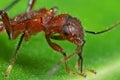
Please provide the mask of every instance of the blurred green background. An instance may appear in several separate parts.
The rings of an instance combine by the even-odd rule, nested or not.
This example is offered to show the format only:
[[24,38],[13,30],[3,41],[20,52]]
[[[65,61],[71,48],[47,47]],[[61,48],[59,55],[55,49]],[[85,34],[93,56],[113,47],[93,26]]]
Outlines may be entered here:
[[[84,61],[84,68],[89,68],[93,69],[97,71],[97,74],[95,75],[89,72],[86,72],[87,76],[88,77],[84,78],[80,76],[74,75],[70,75],[65,72],[65,67],[64,63],[62,64],[55,74],[50,77],[46,76],[46,74],[63,56],[60,54],[56,52],[48,45],[46,40],[45,39],[44,32],[39,33],[36,35],[32,36],[30,40],[27,42],[23,41],[23,43],[21,46],[17,60],[9,76],[10,77],[4,78],[3,74],[5,71],[9,63],[11,57],[16,47],[17,41],[18,43],[19,38],[16,38],[18,39],[12,41],[8,40],[8,37],[6,33],[0,33],[0,80],[119,80],[120,78],[120,54],[120,36],[119,38],[120,30],[120,26],[113,30],[103,34],[99,35],[95,35],[85,34],[86,43],[84,47],[83,53]],[[56,6],[60,9],[59,10],[57,14],[66,13],[70,14],[71,15],[80,19],[83,25],[84,29],[88,30],[99,31],[104,29],[114,24],[118,21],[120,21],[120,1],[118,0],[37,0],[34,10],[37,10],[43,7],[50,8]],[[7,12],[10,17],[11,18],[12,18],[16,15],[25,12],[28,2],[28,0],[22,0],[18,3],[12,8]],[[70,54],[76,47],[75,45],[69,42],[65,41],[54,41],[56,42],[62,46],[67,52],[67,54]],[[74,66],[78,56],[74,56],[69,60],[69,64],[72,70],[75,70]],[[2,9],[11,2],[14,0],[0,0],[0,9]]]

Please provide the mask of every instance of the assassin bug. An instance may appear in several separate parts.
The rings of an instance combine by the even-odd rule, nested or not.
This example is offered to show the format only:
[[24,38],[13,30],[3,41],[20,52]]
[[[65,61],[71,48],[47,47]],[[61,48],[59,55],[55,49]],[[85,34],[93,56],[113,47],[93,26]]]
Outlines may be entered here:
[[[85,77],[85,76],[83,73],[83,63],[82,50],[85,43],[84,35],[84,31],[85,32],[92,34],[100,34],[109,31],[114,28],[120,25],[120,22],[119,22],[108,28],[104,30],[97,32],[92,31],[84,30],[80,21],[80,20],[68,14],[63,14],[55,15],[56,11],[57,13],[57,9],[56,7],[49,9],[43,8],[39,10],[35,11],[32,11],[32,9],[36,0],[29,0],[29,4],[25,13],[15,16],[15,18],[11,19],[8,16],[6,12],[9,8],[13,6],[18,0],[15,0],[8,6],[4,9],[2,10],[0,10],[0,15],[2,19],[1,20],[2,23],[0,25],[0,31],[5,28],[6,31],[10,40],[12,40],[16,39],[20,34],[21,36],[17,46],[13,56],[7,69],[5,73],[5,76],[8,76],[16,60],[17,55],[21,44],[24,38],[26,41],[29,40],[30,36],[42,31],[46,32],[45,33],[45,36],[48,43],[51,47],[52,48],[56,51],[61,53],[61,54],[65,57],[61,59],[49,73],[49,74],[53,74],[58,67],[64,62],[65,62],[66,70],[69,74],[76,74],[81,75]],[[71,42],[76,45],[77,45],[77,47],[74,52],[67,56],[65,50],[63,49],[57,44],[51,41],[51,39],[60,40],[67,40]],[[80,70],[81,73],[76,72],[72,72],[69,67],[67,61],[75,54],[79,55],[78,56],[78,60],[76,66],[78,70]],[[93,70],[88,70],[94,73],[97,73]],[[59,34],[60,35],[55,35],[55,34]]]

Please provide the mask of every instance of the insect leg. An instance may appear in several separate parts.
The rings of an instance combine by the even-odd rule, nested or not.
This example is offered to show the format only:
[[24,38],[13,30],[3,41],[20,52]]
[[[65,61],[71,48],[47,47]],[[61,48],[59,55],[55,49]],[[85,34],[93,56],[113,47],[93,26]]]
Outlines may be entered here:
[[9,5],[4,8],[4,11],[8,11],[12,6],[13,8],[13,4],[14,5],[19,1],[21,0],[14,0],[14,1],[9,4]]
[[[77,47],[75,51],[66,57],[65,57],[61,59],[60,60],[54,67],[50,72],[50,74],[53,70],[55,72],[59,67],[62,63],[68,61],[68,59],[69,59],[74,56],[74,55],[78,53],[79,50],[80,52],[81,47]],[[68,73],[74,75],[79,75],[83,77],[86,77],[86,75],[82,73],[74,72],[69,69]],[[81,54],[80,53],[80,55],[81,55]],[[82,62],[82,61],[81,60],[81,62]],[[81,67],[81,64],[80,65]]]
[[21,36],[16,48],[16,49],[11,60],[9,65],[4,75],[5,75],[6,78],[9,74],[16,60],[18,53],[18,52],[20,48],[20,46],[23,40],[25,33],[25,31]]
[[32,10],[36,1],[37,0],[29,0],[28,6],[26,11],[28,12]]
[[2,28],[4,24],[4,26],[6,31],[8,35],[9,39],[12,39],[11,32],[12,32],[12,28],[10,23],[9,18],[7,14],[4,10],[0,10],[0,15],[2,19],[1,20],[2,24],[1,22],[1,26]]
[[80,70],[82,74],[83,70],[83,60],[82,53],[82,49],[84,45],[85,41],[84,42],[83,40],[82,45],[79,45],[77,50],[78,60],[76,64],[76,68]]
[[[82,53],[82,49],[84,45],[84,42],[86,41],[82,41],[81,43],[82,44],[78,46],[74,52],[67,56],[63,56],[65,57],[61,59],[53,68],[49,73],[49,74],[53,74],[59,67],[62,63],[68,61],[68,59],[70,59],[72,57],[76,54],[78,54],[78,60],[77,63],[78,61],[77,65],[78,63],[77,67],[79,68],[80,71],[81,69],[81,73],[71,71],[68,66],[66,62],[66,67],[67,65],[66,69],[67,73],[72,74],[76,74],[81,76],[86,77],[86,75],[82,73],[82,68],[83,64],[82,66],[83,62]],[[49,36],[50,36],[49,34],[47,38],[46,38],[51,47],[54,48],[54,47],[57,48],[58,50],[63,50],[57,47],[60,47],[55,45],[57,44],[55,44],[51,42]],[[61,36],[53,36],[50,38],[57,40],[63,40],[65,39]],[[54,44],[54,46],[52,45]],[[59,51],[59,52],[60,52],[61,51]]]
[[85,32],[96,35],[97,34],[99,34],[107,32],[111,30],[120,25],[120,22],[117,22],[117,23],[106,29],[101,31],[96,32],[87,30],[85,30]]
[[[49,37],[53,34],[47,35],[46,33],[46,38],[48,43],[52,48],[58,52],[60,52],[64,57],[65,59],[67,57],[66,52],[63,50],[65,49],[63,49],[58,45],[55,43],[51,42],[50,38],[52,37]],[[48,71],[48,75],[50,75],[54,73],[59,67],[61,64],[62,63],[58,63],[49,73]],[[67,73],[69,70],[69,68],[67,60],[65,61],[66,69]]]

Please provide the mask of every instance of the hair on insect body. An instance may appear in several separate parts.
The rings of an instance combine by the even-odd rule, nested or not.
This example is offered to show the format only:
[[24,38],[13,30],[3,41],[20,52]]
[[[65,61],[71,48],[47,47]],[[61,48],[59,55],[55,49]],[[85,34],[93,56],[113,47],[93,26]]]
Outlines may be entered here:
[[[24,38],[26,42],[27,41],[30,39],[31,35],[33,35],[42,31],[46,32],[45,33],[45,37],[48,43],[52,49],[62,54],[63,56],[63,57],[48,73],[48,75],[50,75],[54,73],[60,66],[63,62],[65,62],[66,72],[70,74],[75,74],[80,75],[84,77],[86,77],[86,76],[83,72],[83,60],[82,53],[83,47],[85,43],[84,34],[84,32],[96,35],[97,34],[101,34],[107,32],[120,25],[120,22],[117,23],[111,26],[104,30],[96,32],[83,29],[81,21],[75,17],[70,16],[72,15],[66,14],[62,14],[56,15],[56,13],[58,10],[57,6],[50,9],[42,8],[39,10],[32,10],[36,1],[37,0],[29,0],[29,3],[25,13],[16,16],[12,19],[11,20],[6,12],[7,11],[19,1],[20,0],[15,0],[2,10],[0,10],[0,17],[1,15],[0,24],[0,32],[5,29],[8,36],[10,40],[14,40],[20,35],[21,35],[20,40],[19,40],[16,48],[12,58],[11,59],[10,63],[4,75],[7,76],[8,76],[16,60],[18,52],[22,43],[22,42]],[[51,39],[58,40],[67,40],[76,45],[77,47],[71,54],[67,55],[66,56],[66,51],[57,44],[51,41]],[[76,68],[81,72],[75,72],[69,69],[68,60],[69,59],[76,54],[77,56],[78,54],[78,59],[76,64]],[[89,69],[88,71],[92,72],[93,73],[97,73],[93,70]],[[60,35],[55,35],[55,34],[59,34]]]

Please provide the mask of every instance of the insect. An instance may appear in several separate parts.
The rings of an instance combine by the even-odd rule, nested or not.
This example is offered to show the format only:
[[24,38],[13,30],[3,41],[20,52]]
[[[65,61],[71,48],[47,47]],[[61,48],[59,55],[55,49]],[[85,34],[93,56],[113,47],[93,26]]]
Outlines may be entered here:
[[[20,34],[21,36],[17,46],[12,58],[11,59],[10,63],[4,75],[7,76],[8,76],[16,60],[17,55],[20,48],[21,44],[24,38],[26,42],[27,41],[29,40],[30,36],[38,33],[42,31],[46,32],[45,33],[45,36],[48,43],[51,47],[52,48],[56,51],[60,53],[64,56],[53,68],[49,73],[49,74],[53,74],[58,67],[64,62],[65,62],[66,70],[69,74],[77,74],[82,76],[85,77],[85,76],[83,73],[83,61],[82,52],[84,44],[85,44],[84,33],[85,32],[92,34],[100,34],[111,30],[119,25],[120,25],[120,22],[119,22],[108,28],[104,30],[97,32],[92,31],[84,30],[80,21],[80,20],[75,17],[70,16],[72,15],[67,14],[63,14],[55,15],[58,9],[55,7],[54,7],[50,9],[43,8],[39,10],[34,11],[32,10],[34,5],[36,1],[37,0],[29,0],[29,4],[25,13],[16,16],[12,19],[10,19],[6,12],[9,8],[11,8],[14,4],[18,2],[18,0],[16,0],[14,1],[4,9],[2,10],[0,10],[0,14],[1,18],[0,23],[0,32],[4,29],[5,29],[7,33],[10,40],[15,40]],[[66,52],[66,51],[57,44],[51,41],[51,39],[60,40],[67,40],[71,42],[77,46],[77,47],[74,52],[73,52],[69,55],[67,57]],[[80,71],[80,73],[71,71],[68,65],[68,59],[69,59],[76,54],[78,55],[78,59],[76,64],[76,68]],[[93,70],[88,70],[94,73],[97,73]],[[60,35],[55,35],[55,34],[59,34]]]

